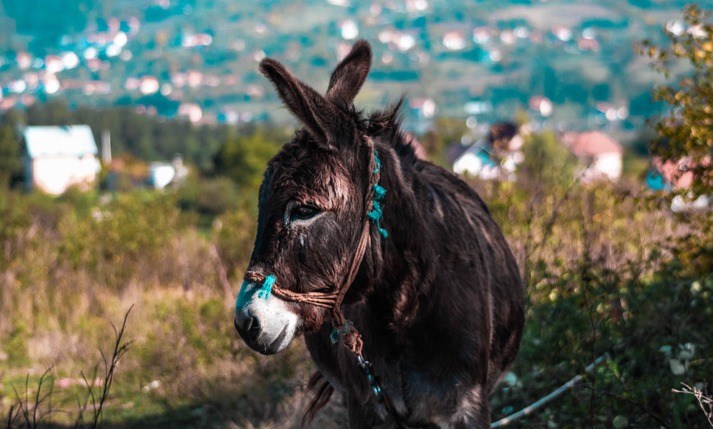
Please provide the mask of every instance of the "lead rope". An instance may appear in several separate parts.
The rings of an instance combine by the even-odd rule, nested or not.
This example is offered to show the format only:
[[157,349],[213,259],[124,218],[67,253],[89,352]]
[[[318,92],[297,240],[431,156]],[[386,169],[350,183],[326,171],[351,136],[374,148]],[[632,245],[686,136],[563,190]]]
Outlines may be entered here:
[[276,283],[276,277],[271,274],[266,276],[257,272],[247,272],[244,279],[262,285],[257,297],[268,299],[271,294],[288,301],[310,304],[323,308],[331,309],[331,316],[333,327],[330,337],[332,344],[337,344],[341,338],[345,346],[355,357],[358,365],[366,377],[368,384],[378,403],[383,405],[392,418],[398,429],[403,428],[400,417],[382,386],[379,379],[374,372],[372,364],[363,356],[363,340],[361,335],[351,322],[344,317],[341,307],[344,298],[358,272],[370,242],[370,224],[373,223],[382,237],[387,238],[389,233],[381,224],[383,213],[383,201],[386,194],[386,189],[379,185],[381,162],[373,142],[370,137],[364,136],[365,142],[370,154],[369,161],[370,180],[364,198],[364,216],[363,225],[350,266],[341,286],[330,292],[310,292],[300,293],[282,288]]

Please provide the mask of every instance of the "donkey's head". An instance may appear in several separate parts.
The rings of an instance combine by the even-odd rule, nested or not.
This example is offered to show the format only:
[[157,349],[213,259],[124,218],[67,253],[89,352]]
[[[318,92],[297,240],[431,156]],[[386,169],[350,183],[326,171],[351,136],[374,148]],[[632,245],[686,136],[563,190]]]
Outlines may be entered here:
[[295,336],[305,330],[309,331],[319,329],[329,314],[330,310],[307,304],[300,304],[277,297],[255,278],[266,278],[268,282],[276,281],[281,289],[301,293],[333,291],[342,282],[353,256],[355,243],[363,227],[365,192],[369,183],[370,148],[365,147],[361,121],[353,106],[353,100],[366,79],[371,63],[371,52],[368,43],[360,40],[332,73],[327,92],[324,96],[294,77],[283,65],[272,59],[263,59],[259,69],[274,85],[285,106],[302,124],[303,128],[269,163],[260,189],[258,229],[247,275],[236,301],[235,326],[241,336],[250,347],[264,354],[276,353],[287,347]]

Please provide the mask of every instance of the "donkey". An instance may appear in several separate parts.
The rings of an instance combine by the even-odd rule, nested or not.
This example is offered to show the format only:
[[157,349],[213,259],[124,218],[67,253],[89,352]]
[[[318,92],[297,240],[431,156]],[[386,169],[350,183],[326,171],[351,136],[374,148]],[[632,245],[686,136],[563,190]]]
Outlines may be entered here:
[[304,334],[306,345],[319,371],[309,381],[316,393],[302,423],[308,422],[336,390],[344,396],[351,428],[384,427],[429,427],[486,428],[490,426],[489,396],[517,354],[524,323],[524,290],[516,262],[500,230],[477,193],[455,175],[416,156],[412,145],[400,130],[399,103],[366,115],[352,105],[371,68],[371,49],[367,42],[359,41],[333,71],[325,96],[294,77],[281,63],[269,58],[261,61],[259,70],[271,81],[285,106],[304,125],[268,164],[259,193],[259,214],[256,239],[246,276],[236,301],[234,324],[241,337],[253,349],[266,355],[284,350],[297,335]]

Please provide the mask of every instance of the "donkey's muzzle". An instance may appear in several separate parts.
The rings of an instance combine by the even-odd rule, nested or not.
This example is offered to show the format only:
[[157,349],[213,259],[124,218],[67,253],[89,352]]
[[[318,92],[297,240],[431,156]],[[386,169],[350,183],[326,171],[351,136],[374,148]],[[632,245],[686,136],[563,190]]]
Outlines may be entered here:
[[294,329],[290,324],[286,324],[280,328],[268,330],[263,330],[258,318],[249,316],[243,317],[239,317],[239,312],[234,319],[234,324],[238,333],[245,343],[253,349],[263,354],[268,355],[276,353],[285,348],[291,341],[294,333]]
[[277,353],[289,345],[296,333],[300,319],[289,307],[287,303],[272,295],[260,296],[257,292],[261,289],[258,285],[248,282],[244,282],[237,299],[234,317],[234,325],[239,335],[249,347],[265,355]]

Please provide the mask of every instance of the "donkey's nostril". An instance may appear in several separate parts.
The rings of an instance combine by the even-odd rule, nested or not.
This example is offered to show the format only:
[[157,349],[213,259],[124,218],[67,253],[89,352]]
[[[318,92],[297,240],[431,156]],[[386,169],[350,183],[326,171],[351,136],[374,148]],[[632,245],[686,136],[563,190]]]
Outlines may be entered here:
[[253,342],[257,340],[261,333],[260,325],[257,318],[243,314],[242,317],[234,317],[234,323],[235,327],[238,332],[243,338],[245,340],[249,342]]
[[241,329],[245,332],[249,332],[252,326],[255,319],[256,318],[252,317],[248,316],[243,319]]
[[249,338],[254,341],[258,338],[261,332],[260,327],[258,320],[254,317],[248,317],[244,322],[243,327]]

